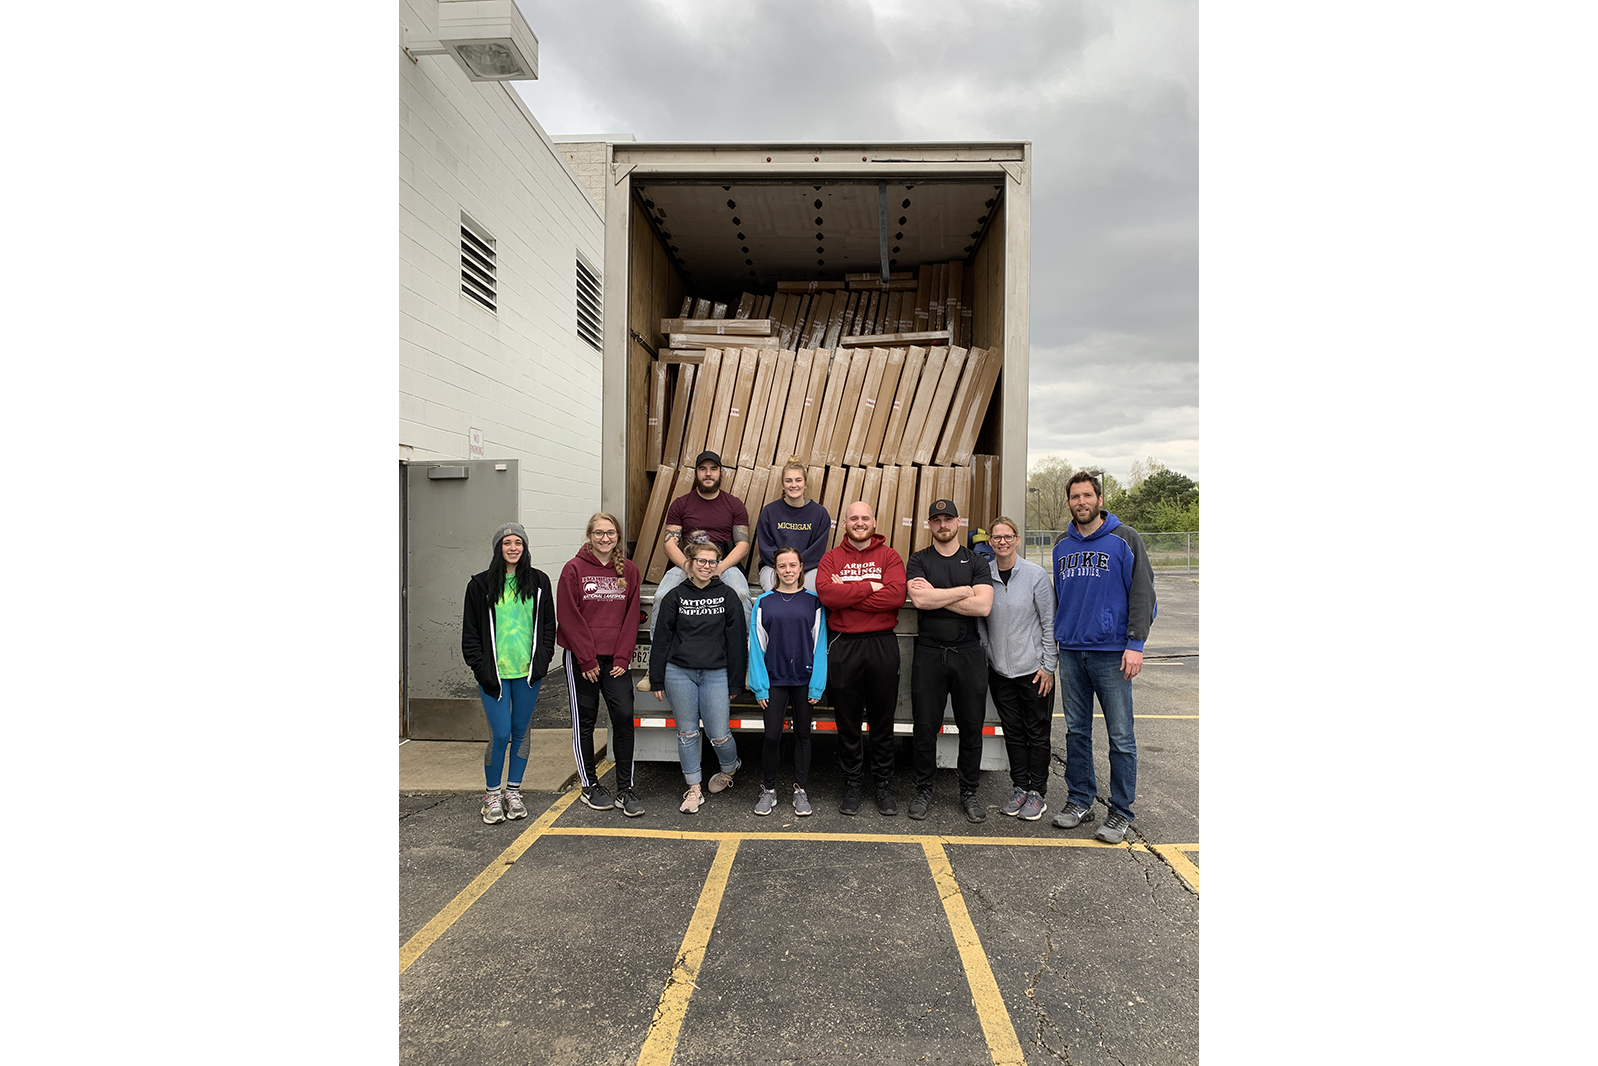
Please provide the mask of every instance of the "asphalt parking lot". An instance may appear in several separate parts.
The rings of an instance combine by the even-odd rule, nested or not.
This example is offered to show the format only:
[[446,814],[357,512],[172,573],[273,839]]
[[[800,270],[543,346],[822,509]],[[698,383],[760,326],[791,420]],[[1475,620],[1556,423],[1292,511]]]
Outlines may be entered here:
[[[991,809],[986,823],[971,825],[957,809],[953,770],[939,770],[932,815],[919,823],[903,816],[911,790],[907,740],[901,739],[896,779],[901,815],[882,818],[868,798],[858,817],[842,817],[833,741],[817,738],[810,789],[815,815],[797,819],[786,802],[765,819],[751,813],[759,789],[760,735],[739,736],[744,771],[694,817],[677,812],[682,776],[674,763],[639,764],[637,791],[648,812],[636,820],[584,807],[575,794],[528,794],[529,819],[485,827],[478,817],[479,795],[400,797],[400,1058],[408,1062],[533,1063],[1192,1063],[1198,1061],[1198,582],[1186,574],[1158,578],[1159,609],[1143,674],[1133,683],[1139,759],[1136,835],[1117,847],[1091,840],[1099,820],[1069,831],[1004,817],[997,810],[1010,791],[1007,773],[984,773],[981,795]],[[1056,718],[1051,808],[1063,797],[1064,722]],[[1094,747],[1101,798],[1109,785],[1102,720]],[[778,793],[790,788],[791,762],[786,746]]]

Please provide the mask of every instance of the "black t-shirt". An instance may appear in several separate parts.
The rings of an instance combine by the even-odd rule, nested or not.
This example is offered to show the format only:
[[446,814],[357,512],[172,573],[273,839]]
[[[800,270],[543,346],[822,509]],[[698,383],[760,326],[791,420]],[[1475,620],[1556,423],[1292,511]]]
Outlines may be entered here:
[[[906,568],[906,579],[924,578],[937,589],[993,584],[989,563],[984,557],[963,546],[948,558],[939,554],[935,546],[929,546],[910,555]],[[946,608],[919,611],[919,634],[916,642],[936,646],[959,646],[980,643],[976,619],[956,613]]]

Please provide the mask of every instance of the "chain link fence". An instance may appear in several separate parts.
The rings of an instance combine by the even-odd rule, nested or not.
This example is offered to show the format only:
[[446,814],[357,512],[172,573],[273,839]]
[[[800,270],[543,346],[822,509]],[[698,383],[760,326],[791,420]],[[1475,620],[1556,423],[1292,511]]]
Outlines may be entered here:
[[[1185,532],[1148,533],[1139,531],[1152,566],[1157,571],[1176,571],[1193,572],[1199,568],[1199,531]],[[1064,531],[1046,530],[1029,530],[1025,535],[1025,558],[1051,570],[1051,548]]]

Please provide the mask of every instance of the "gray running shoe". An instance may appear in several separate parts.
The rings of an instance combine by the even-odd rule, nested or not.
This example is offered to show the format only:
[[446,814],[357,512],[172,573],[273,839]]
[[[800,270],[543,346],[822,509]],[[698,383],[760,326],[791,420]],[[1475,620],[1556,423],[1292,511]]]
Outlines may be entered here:
[[1085,822],[1089,822],[1095,820],[1095,815],[1091,807],[1083,807],[1068,799],[1063,809],[1052,821],[1053,827],[1066,829],[1074,828]]
[[616,806],[622,809],[625,816],[630,818],[642,816],[646,810],[631,789],[625,789],[618,793],[616,800]]
[[1130,820],[1118,813],[1112,811],[1107,818],[1105,824],[1095,833],[1094,838],[1105,843],[1118,844],[1123,842],[1130,827]]
[[480,813],[485,824],[498,824],[506,820],[502,804],[501,793],[498,789],[485,793],[484,803]]
[[927,817],[932,798],[931,790],[924,789],[918,791],[908,808],[908,818],[915,820],[923,820]]
[[1007,816],[1016,816],[1025,804],[1029,794],[1027,790],[1017,787],[1001,807],[1000,813]]
[[1035,791],[1031,791],[1026,794],[1026,801],[1019,811],[1019,817],[1023,820],[1031,821],[1040,819],[1042,814],[1047,810],[1047,804],[1043,796]]
[[509,821],[528,817],[528,813],[521,796],[519,788],[508,788],[504,791],[503,805],[505,816]]
[[690,785],[684,794],[684,799],[679,809],[682,813],[697,814],[703,801],[701,787],[697,782]]
[[987,808],[978,798],[975,794],[968,794],[961,797],[961,806],[970,822],[975,823],[985,822],[987,815]]
[[582,791],[582,801],[594,810],[610,810],[616,806],[615,800],[602,784],[596,783]]
[[754,808],[754,814],[761,816],[766,816],[771,814],[778,802],[777,795],[774,789],[762,789],[758,801]]
[[792,798],[792,803],[795,814],[800,817],[812,815],[812,808],[804,789],[795,787]]
[[718,793],[734,785],[734,776],[742,766],[740,759],[731,771],[719,771],[710,778],[708,784],[708,789],[711,794]]

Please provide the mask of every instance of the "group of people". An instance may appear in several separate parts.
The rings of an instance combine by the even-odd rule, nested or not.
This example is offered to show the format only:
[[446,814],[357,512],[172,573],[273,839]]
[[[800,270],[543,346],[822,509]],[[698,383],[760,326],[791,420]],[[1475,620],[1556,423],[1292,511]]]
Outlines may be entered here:
[[[991,521],[985,551],[960,543],[960,516],[951,500],[934,500],[927,517],[933,542],[904,561],[880,533],[868,503],[848,504],[838,547],[827,550],[833,519],[806,494],[805,465],[793,458],[783,469],[783,496],[762,509],[757,524],[761,591],[752,598],[744,573],[752,537],[744,503],[722,488],[720,456],[707,451],[697,458],[694,488],[670,504],[663,543],[672,565],[656,588],[646,689],[673,708],[685,789],[680,810],[689,815],[732,784],[742,765],[729,726],[732,698],[747,684],[764,713],[763,782],[753,812],[768,816],[775,808],[784,721],[794,732],[792,811],[807,816],[813,706],[826,696],[835,714],[842,788],[840,814],[858,815],[868,774],[879,815],[896,816],[894,724],[901,669],[895,626],[907,599],[919,614],[911,670],[913,794],[908,817],[925,820],[932,806],[937,752],[947,706],[956,727],[959,806],[970,822],[985,822],[988,810],[978,796],[986,697],[991,695],[1002,726],[1013,788],[1000,813],[1036,821],[1047,809],[1052,709],[1057,678],[1067,730],[1066,799],[1052,824],[1067,829],[1094,820],[1095,781],[1091,729],[1095,697],[1104,713],[1110,744],[1109,811],[1095,837],[1119,844],[1132,822],[1137,770],[1131,692],[1156,607],[1151,567],[1138,534],[1104,509],[1100,479],[1078,472],[1067,486],[1072,525],[1055,544],[1052,573],[1020,556],[1021,526],[1006,516]],[[557,642],[562,646],[572,710],[574,756],[588,807],[644,814],[633,788],[633,688],[627,676],[639,626],[640,575],[619,549],[619,522],[603,511],[589,519],[585,542],[561,573],[551,611],[548,579],[528,563],[525,530],[512,522],[496,532],[490,569],[470,579],[461,647],[477,681],[494,738],[485,756],[485,823],[527,816],[519,792],[532,707]],[[597,779],[592,736],[601,697],[609,710],[617,792],[613,797]],[[703,776],[701,725],[719,764],[707,783]]]

